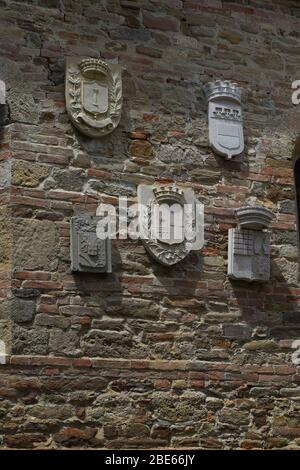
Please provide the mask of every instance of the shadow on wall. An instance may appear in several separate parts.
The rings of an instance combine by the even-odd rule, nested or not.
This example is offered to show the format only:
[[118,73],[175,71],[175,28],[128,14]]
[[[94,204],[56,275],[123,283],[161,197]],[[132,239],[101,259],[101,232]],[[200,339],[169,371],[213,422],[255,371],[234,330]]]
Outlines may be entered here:
[[300,136],[295,142],[293,154],[296,207],[292,200],[283,201],[285,209],[283,212],[291,216],[296,215],[298,231],[272,229],[271,250],[271,278],[269,282],[261,284],[256,282],[250,283],[231,281],[233,296],[241,313],[240,321],[246,324],[245,328],[241,330],[241,338],[249,342],[244,345],[249,354],[248,359],[253,357],[256,361],[259,354],[263,358],[264,353],[271,352],[275,355],[269,357],[270,361],[276,361],[276,357],[285,354],[288,361],[290,361],[290,355],[293,351],[292,345],[295,340],[300,338],[300,300],[299,277],[299,221],[300,199]]

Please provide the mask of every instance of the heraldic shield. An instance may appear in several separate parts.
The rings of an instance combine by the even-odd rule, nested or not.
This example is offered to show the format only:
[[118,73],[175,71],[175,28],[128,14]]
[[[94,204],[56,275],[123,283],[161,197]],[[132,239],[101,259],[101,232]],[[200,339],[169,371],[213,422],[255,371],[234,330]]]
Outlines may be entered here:
[[172,266],[185,258],[190,251],[200,250],[203,246],[204,242],[204,217],[203,204],[198,201],[191,189],[181,189],[177,187],[166,187],[154,188],[149,185],[139,185],[138,190],[139,216],[139,227],[140,237],[148,253],[157,261],[166,266]]
[[209,135],[210,144],[213,150],[218,154],[224,156],[229,159],[233,156],[238,155],[244,150],[244,144],[243,125],[241,105],[241,90],[234,84],[227,81],[215,81],[217,82],[207,84],[204,89],[208,103]]
[[111,133],[118,125],[121,117],[122,103],[122,91],[121,66],[114,64],[109,64],[100,59],[85,59],[78,62],[78,58],[67,58],[66,67],[66,79],[65,90],[67,111],[73,124],[83,133],[91,137],[100,137]]

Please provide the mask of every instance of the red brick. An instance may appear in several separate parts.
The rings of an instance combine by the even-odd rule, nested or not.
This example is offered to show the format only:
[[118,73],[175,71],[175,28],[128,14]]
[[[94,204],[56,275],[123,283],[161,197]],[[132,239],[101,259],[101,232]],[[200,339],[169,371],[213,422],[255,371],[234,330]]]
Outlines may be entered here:
[[60,290],[63,288],[63,284],[61,282],[49,281],[35,281],[27,280],[23,282],[22,287],[25,288],[43,289],[50,290]]
[[144,10],[143,15],[143,25],[149,28],[156,29],[164,31],[178,31],[178,20],[174,18],[166,16],[156,16],[151,14]]
[[87,175],[106,179],[111,179],[112,175],[111,172],[106,171],[93,168],[89,168],[87,171]]
[[40,271],[18,271],[13,273],[15,278],[23,280],[29,279],[36,280],[50,280],[51,278],[51,273]]
[[128,133],[128,137],[131,139],[138,140],[147,140],[149,137],[150,135],[151,134],[143,131],[133,131]]

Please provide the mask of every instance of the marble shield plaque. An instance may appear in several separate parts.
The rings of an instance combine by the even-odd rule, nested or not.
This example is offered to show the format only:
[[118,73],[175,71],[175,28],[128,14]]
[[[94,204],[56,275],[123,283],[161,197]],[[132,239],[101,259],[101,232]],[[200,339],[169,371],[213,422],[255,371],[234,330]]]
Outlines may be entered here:
[[208,104],[209,141],[212,148],[217,154],[230,159],[234,156],[239,155],[244,149],[244,143],[243,124],[241,102],[241,91],[236,84],[226,81],[221,81],[209,82],[204,88],[204,91]]
[[65,85],[66,103],[67,111],[73,124],[83,133],[89,136],[98,138],[112,132],[118,125],[121,117],[122,103],[122,90],[121,69],[120,65],[107,63],[100,59],[91,59],[78,60],[78,58],[67,58],[66,63],[66,81]]
[[228,243],[228,274],[230,278],[251,281],[260,281],[262,282],[270,280],[270,231],[266,230],[270,223],[273,217],[273,213],[267,209],[258,206],[254,207],[247,207],[236,210],[236,214],[239,221],[239,227],[230,229]]
[[76,271],[83,272],[108,273],[112,272],[111,259],[111,240],[108,238],[102,240],[98,238],[96,234],[97,224],[102,222],[100,217],[88,215],[79,215],[71,218],[70,226],[71,246],[71,270]]
[[203,247],[204,241],[204,215],[203,206],[196,198],[192,189],[180,189],[176,187],[163,187],[155,188],[149,185],[139,185],[138,190],[139,214],[139,221],[140,237],[148,253],[157,261],[166,266],[172,266],[185,258],[190,251],[198,251]]

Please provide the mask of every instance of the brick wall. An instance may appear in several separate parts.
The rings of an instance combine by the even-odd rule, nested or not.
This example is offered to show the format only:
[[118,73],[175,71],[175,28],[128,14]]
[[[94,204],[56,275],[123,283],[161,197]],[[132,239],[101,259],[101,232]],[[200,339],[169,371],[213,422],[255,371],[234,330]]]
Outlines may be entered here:
[[[299,2],[286,0],[251,1],[192,0],[20,1],[0,0],[0,77],[7,85],[8,118],[1,131],[1,232],[0,327],[11,355],[8,364],[0,366],[0,430],[2,447],[105,447],[296,448],[300,446],[299,397],[299,372],[291,360],[293,340],[300,339],[300,297],[293,169],[300,127],[300,108],[291,104],[291,82],[299,78]],[[169,269],[157,264],[147,255],[140,241],[125,240],[113,241],[113,273],[108,276],[70,273],[69,217],[82,211],[94,213],[99,202],[118,203],[118,195],[126,195],[134,204],[138,183],[158,184],[175,181],[180,187],[191,187],[205,207],[205,246],[200,253],[191,253],[183,262]],[[64,62],[67,55],[118,59],[123,67],[124,102],[121,123],[114,133],[97,141],[80,135],[69,122],[64,103]],[[276,218],[272,226],[272,281],[261,285],[227,280],[227,230],[236,225],[233,209],[255,201],[273,210]],[[229,162],[214,155],[208,145],[207,111],[202,95],[202,84],[220,78],[237,81],[243,90],[245,153]]]

